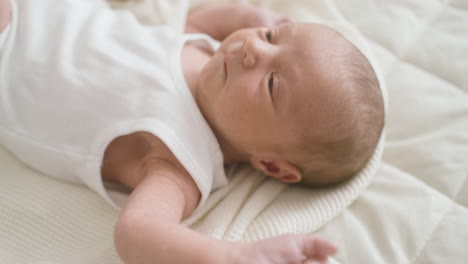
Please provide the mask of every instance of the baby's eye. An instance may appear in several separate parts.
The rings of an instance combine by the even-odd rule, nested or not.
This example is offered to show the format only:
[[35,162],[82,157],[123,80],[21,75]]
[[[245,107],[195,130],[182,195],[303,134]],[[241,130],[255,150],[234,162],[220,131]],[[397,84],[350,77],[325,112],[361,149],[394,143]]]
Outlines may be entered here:
[[269,30],[265,32],[265,36],[268,42],[271,43],[272,41],[272,37],[271,30]]
[[272,97],[273,94],[274,82],[274,78],[272,73],[269,78],[268,85],[269,92]]

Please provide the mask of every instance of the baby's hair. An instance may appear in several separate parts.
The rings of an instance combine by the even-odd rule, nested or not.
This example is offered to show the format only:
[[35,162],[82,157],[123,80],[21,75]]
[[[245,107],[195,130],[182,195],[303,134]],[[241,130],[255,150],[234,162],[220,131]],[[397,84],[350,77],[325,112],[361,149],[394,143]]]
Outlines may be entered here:
[[342,49],[337,50],[333,55],[338,66],[335,73],[347,94],[346,98],[342,103],[343,107],[341,112],[345,117],[343,122],[335,122],[328,129],[335,136],[320,138],[304,137],[304,141],[298,147],[302,157],[300,162],[303,176],[301,183],[314,186],[324,186],[341,182],[355,175],[366,163],[372,155],[382,132],[384,124],[384,103],[378,79],[370,63],[363,53],[336,31],[336,41],[343,42]]

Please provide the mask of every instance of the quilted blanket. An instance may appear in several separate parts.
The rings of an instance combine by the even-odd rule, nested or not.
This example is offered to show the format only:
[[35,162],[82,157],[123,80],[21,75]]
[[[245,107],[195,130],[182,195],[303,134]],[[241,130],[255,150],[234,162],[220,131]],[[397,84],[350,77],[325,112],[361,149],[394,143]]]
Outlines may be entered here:
[[[213,193],[204,208],[184,222],[192,228],[216,238],[247,241],[259,239],[286,232],[315,232],[332,240],[341,248],[334,262],[339,263],[465,263],[468,255],[464,245],[468,238],[468,93],[468,3],[464,0],[392,0],[317,1],[299,0],[283,1],[277,0],[251,1],[256,4],[263,4],[298,21],[319,22],[344,26],[346,31],[358,31],[364,36],[383,75],[388,95],[388,105],[385,147],[377,151],[375,164],[369,164],[369,173],[365,173],[343,191],[335,192],[324,190],[325,194],[312,193],[307,189],[291,188],[266,178],[247,167],[233,167],[229,172],[233,180],[228,186]],[[118,213],[98,196],[84,187],[61,182],[33,171],[17,161],[11,154],[0,148],[0,263],[16,264],[120,263],[113,246],[112,232]],[[131,1],[109,0],[114,7],[129,9],[137,15],[143,23],[167,23],[181,30],[185,13],[190,6],[210,0],[186,1],[139,0]],[[378,163],[379,151],[383,152],[382,163]]]

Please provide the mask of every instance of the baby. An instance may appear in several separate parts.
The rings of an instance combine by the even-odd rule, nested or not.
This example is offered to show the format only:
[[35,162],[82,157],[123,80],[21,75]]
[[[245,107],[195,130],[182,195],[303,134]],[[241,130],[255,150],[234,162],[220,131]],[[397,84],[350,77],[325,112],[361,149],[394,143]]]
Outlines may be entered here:
[[[316,186],[324,186],[344,181],[361,169],[372,154],[382,130],[384,119],[382,97],[374,71],[364,55],[339,33],[323,25],[294,23],[267,10],[245,4],[203,5],[188,14],[186,33],[200,32],[205,34],[180,34],[164,26],[152,27],[140,25],[128,12],[112,11],[105,2],[65,0],[0,0],[0,143],[30,166],[49,175],[88,185],[112,203],[103,185],[102,180],[117,183],[134,189],[123,208],[115,229],[115,242],[117,251],[125,263],[325,263],[337,250],[333,244],[312,234],[285,235],[251,243],[218,241],[199,234],[181,225],[180,221],[203,203],[211,190],[226,183],[222,165],[246,161],[265,174],[286,183],[299,183]],[[212,38],[222,41],[219,46]]]

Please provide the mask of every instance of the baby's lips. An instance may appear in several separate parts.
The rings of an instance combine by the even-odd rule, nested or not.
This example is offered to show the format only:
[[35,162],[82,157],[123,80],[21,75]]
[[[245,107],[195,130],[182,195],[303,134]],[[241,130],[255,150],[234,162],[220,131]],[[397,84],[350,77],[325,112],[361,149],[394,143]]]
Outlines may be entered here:
[[242,44],[240,41],[239,43],[235,43],[233,44],[229,47],[227,49],[224,53],[223,63],[224,65],[224,69],[227,77],[228,74],[229,76],[230,66],[231,64],[233,59],[238,59],[235,57],[240,55],[236,54],[242,49]]
[[227,79],[228,74],[228,70],[227,57],[228,57],[226,53],[224,56],[223,63],[224,61],[224,71],[226,79]]

